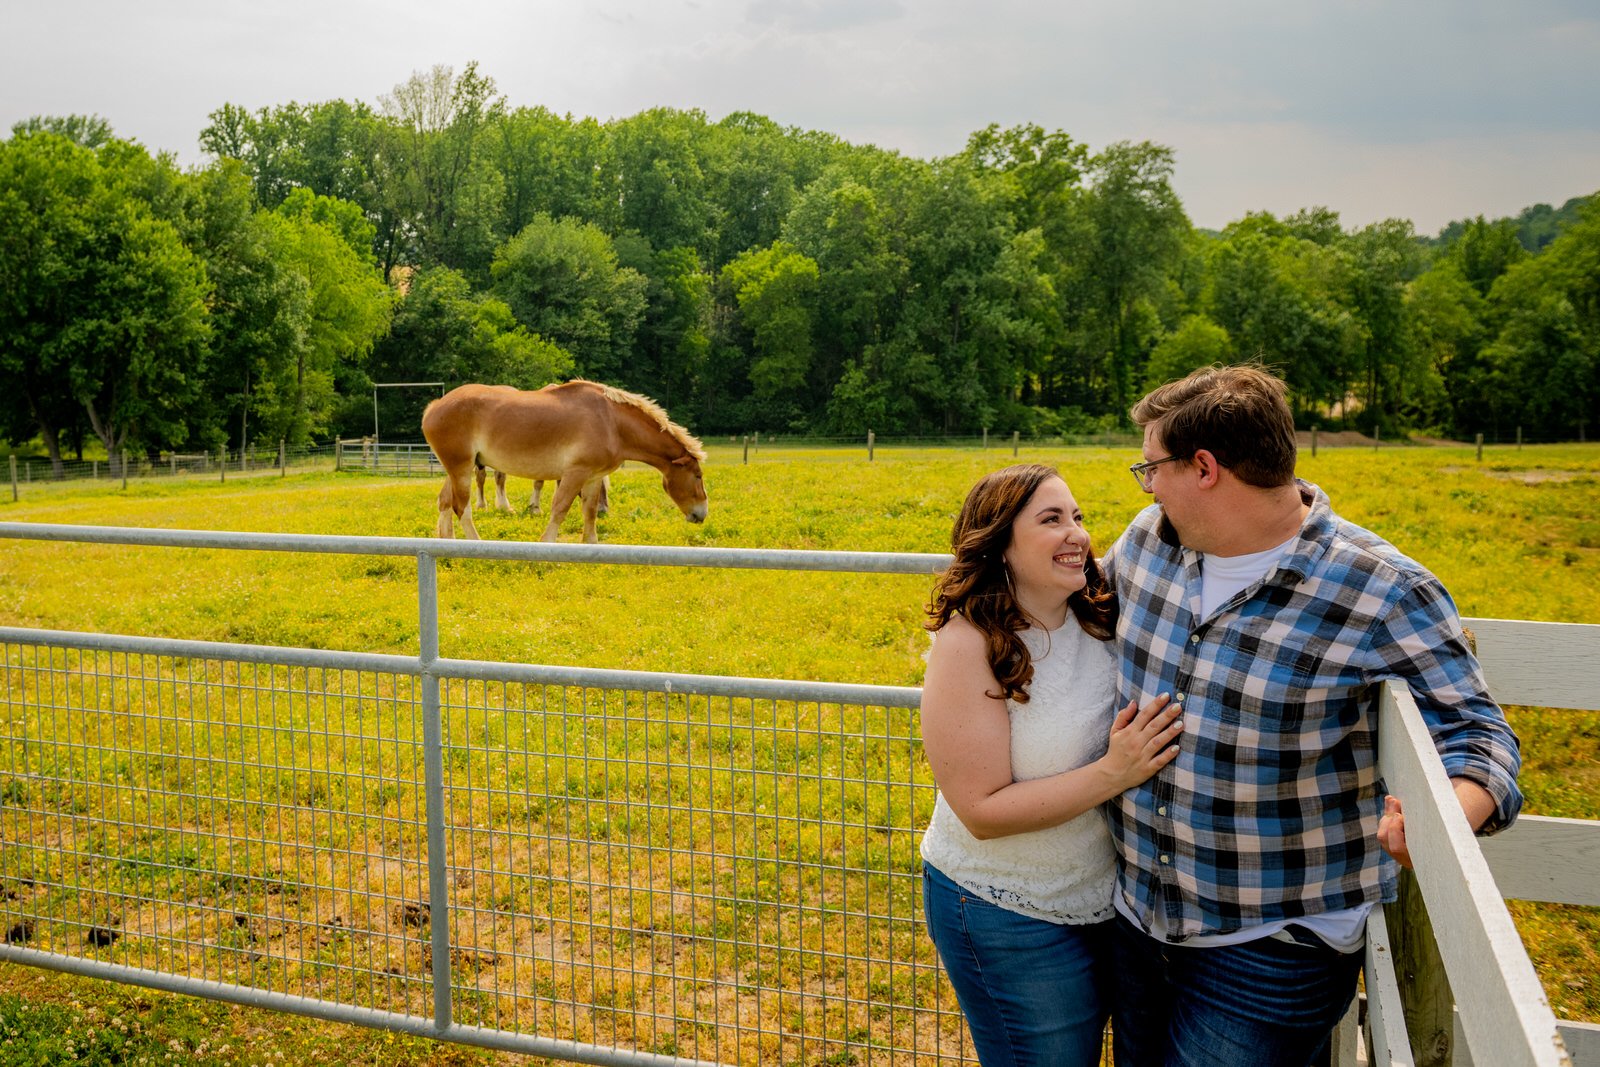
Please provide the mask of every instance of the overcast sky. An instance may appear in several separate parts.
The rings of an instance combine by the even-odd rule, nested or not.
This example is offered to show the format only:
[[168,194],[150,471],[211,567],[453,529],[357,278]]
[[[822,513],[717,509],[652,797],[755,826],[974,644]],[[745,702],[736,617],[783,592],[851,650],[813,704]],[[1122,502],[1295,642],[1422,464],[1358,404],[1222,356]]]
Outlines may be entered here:
[[246,4],[230,0],[48,0],[9,4],[0,26],[0,133],[33,114],[95,113],[108,118],[117,134],[199,164],[198,133],[223,102],[250,108],[340,98],[372,104],[415,71],[476,60],[510,103],[605,120],[660,105],[703,109],[713,120],[739,110],[928,158],[958,152],[969,133],[992,122],[1057,128],[1095,149],[1119,140],[1153,140],[1176,150],[1175,186],[1195,224],[1216,229],[1252,209],[1286,213],[1315,204],[1334,208],[1348,228],[1400,216],[1430,234],[1457,217],[1502,215],[1600,190],[1600,6],[1586,0],[1344,0],[1310,3],[1171,0],[968,0],[455,0],[279,0]]

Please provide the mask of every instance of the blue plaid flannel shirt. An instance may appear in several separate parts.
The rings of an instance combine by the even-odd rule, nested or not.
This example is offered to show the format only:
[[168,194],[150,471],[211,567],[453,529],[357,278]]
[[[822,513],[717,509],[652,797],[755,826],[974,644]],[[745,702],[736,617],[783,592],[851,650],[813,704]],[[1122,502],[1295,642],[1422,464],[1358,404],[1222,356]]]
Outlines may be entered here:
[[1482,833],[1508,826],[1520,809],[1518,741],[1492,697],[1466,641],[1454,603],[1437,578],[1379,537],[1336,516],[1322,490],[1302,481],[1299,488],[1311,509],[1296,542],[1272,573],[1200,620],[1201,556],[1176,545],[1157,505],[1138,515],[1104,561],[1122,605],[1117,631],[1119,705],[1173,692],[1184,704],[1180,755],[1156,776],[1113,799],[1106,809],[1119,856],[1120,888],[1144,927],[1161,907],[1172,940],[1394,899],[1396,867],[1375,841],[1384,792],[1375,761],[1377,683],[1396,678],[1409,684],[1450,777],[1464,777],[1485,786],[1498,805]]

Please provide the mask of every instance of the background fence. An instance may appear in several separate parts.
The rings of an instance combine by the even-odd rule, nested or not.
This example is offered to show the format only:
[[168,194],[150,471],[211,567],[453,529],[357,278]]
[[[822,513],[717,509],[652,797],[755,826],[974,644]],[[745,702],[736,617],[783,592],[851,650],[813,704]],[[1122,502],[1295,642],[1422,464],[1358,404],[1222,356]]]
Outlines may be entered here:
[[[432,555],[419,556],[420,658],[0,628],[6,703],[0,729],[0,958],[510,1050],[598,1062],[960,1062],[971,1059],[958,1012],[921,923],[918,837],[934,802],[914,723],[917,689],[538,667],[437,658]],[[791,567],[929,573],[942,557],[423,542],[442,554]],[[92,539],[140,543],[420,553],[410,540],[97,530]],[[88,527],[32,527],[67,540],[90,535]]]

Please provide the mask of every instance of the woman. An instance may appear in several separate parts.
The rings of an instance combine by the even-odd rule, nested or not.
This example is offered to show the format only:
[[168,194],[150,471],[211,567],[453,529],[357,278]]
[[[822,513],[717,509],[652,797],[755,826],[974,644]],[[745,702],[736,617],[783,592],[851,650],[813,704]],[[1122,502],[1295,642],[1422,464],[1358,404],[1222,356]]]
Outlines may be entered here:
[[1098,1064],[1108,1001],[1098,976],[1105,922],[1113,917],[1114,855],[1098,805],[1156,772],[1176,755],[1180,708],[1162,696],[1141,710],[1130,704],[1113,715],[1113,657],[1109,645],[1117,614],[1112,594],[1095,563],[1081,511],[1057,471],[1030,463],[988,474],[970,491],[952,532],[954,560],[935,588],[928,629],[936,632],[924,684],[921,719],[924,748],[940,792],[923,843],[925,908],[929,930],[955,990],[982,1065]]

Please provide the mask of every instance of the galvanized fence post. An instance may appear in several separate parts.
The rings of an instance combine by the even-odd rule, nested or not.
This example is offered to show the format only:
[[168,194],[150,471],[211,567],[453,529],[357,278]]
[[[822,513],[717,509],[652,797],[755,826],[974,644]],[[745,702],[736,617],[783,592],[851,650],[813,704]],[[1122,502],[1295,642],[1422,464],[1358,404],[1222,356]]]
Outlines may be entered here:
[[418,552],[419,674],[422,702],[426,837],[428,845],[429,913],[434,995],[434,1023],[441,1033],[452,1025],[447,863],[445,842],[441,704],[439,680],[434,671],[438,657],[438,608],[436,562],[431,553]]

